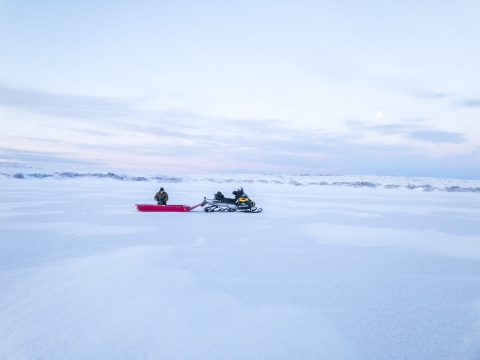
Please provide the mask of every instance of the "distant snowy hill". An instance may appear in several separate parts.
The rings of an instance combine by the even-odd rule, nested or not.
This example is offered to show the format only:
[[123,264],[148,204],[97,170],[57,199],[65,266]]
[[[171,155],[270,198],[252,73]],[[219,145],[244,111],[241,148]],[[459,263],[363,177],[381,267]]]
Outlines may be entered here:
[[[295,186],[340,186],[358,188],[378,188],[393,189],[404,188],[412,190],[457,192],[480,193],[480,180],[473,180],[438,178],[390,176],[346,175],[320,174],[226,174],[202,175],[165,174],[150,172],[115,170],[106,170],[78,165],[40,164],[25,164],[0,162],[0,176],[11,177],[18,179],[38,179],[49,178],[58,179],[81,178],[96,178],[101,179],[108,178],[123,181],[151,181],[163,183],[196,182],[202,182],[246,184],[252,183],[267,184],[287,184]],[[83,171],[78,169],[83,167]],[[67,167],[68,171],[63,170]]]

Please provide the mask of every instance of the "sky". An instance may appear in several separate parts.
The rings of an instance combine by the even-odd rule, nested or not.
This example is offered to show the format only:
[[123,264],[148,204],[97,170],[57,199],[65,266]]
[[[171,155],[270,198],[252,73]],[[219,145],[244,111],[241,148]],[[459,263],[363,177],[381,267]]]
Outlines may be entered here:
[[186,173],[282,173],[401,175],[480,179],[480,21],[480,1],[241,1],[46,1],[0,0],[0,161],[29,161],[90,164],[112,167]]

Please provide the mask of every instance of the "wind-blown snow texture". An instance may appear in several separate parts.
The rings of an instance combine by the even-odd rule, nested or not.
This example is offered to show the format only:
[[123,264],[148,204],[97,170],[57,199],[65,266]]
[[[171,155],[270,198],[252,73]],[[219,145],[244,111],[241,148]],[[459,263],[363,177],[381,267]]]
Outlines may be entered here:
[[[478,359],[480,355],[480,197],[475,191],[452,193],[446,188],[477,189],[480,185],[474,181],[390,177],[257,175],[193,176],[142,174],[119,175],[117,171],[107,172],[52,169],[43,170],[4,164],[0,180],[0,359],[445,359]],[[193,205],[217,191],[227,194],[240,186],[265,210],[260,214],[191,212],[187,213],[142,213],[135,211],[134,203],[153,203],[153,196],[161,184],[169,192],[170,202]]]

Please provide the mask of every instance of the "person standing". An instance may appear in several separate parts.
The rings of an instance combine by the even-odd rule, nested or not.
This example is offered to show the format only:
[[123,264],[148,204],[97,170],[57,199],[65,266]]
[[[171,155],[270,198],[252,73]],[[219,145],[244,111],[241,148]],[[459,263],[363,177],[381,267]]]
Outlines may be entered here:
[[161,187],[159,191],[155,194],[154,198],[157,202],[158,205],[167,205],[168,198],[168,194],[165,192],[163,187]]

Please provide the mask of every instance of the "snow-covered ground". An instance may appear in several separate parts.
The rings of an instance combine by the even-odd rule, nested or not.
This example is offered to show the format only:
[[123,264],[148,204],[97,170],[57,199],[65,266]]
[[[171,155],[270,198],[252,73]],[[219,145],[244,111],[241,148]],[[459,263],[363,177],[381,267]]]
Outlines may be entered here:
[[[166,175],[143,172],[122,173],[56,166],[50,168],[3,163],[0,168],[0,359],[468,359],[480,358],[480,192],[480,181],[465,180],[391,177],[296,175]],[[153,203],[153,194],[163,185],[169,194],[171,203],[194,205],[218,191],[229,194],[240,185],[264,211],[259,214],[227,213],[206,213],[200,208],[190,213],[139,213],[133,204]]]

